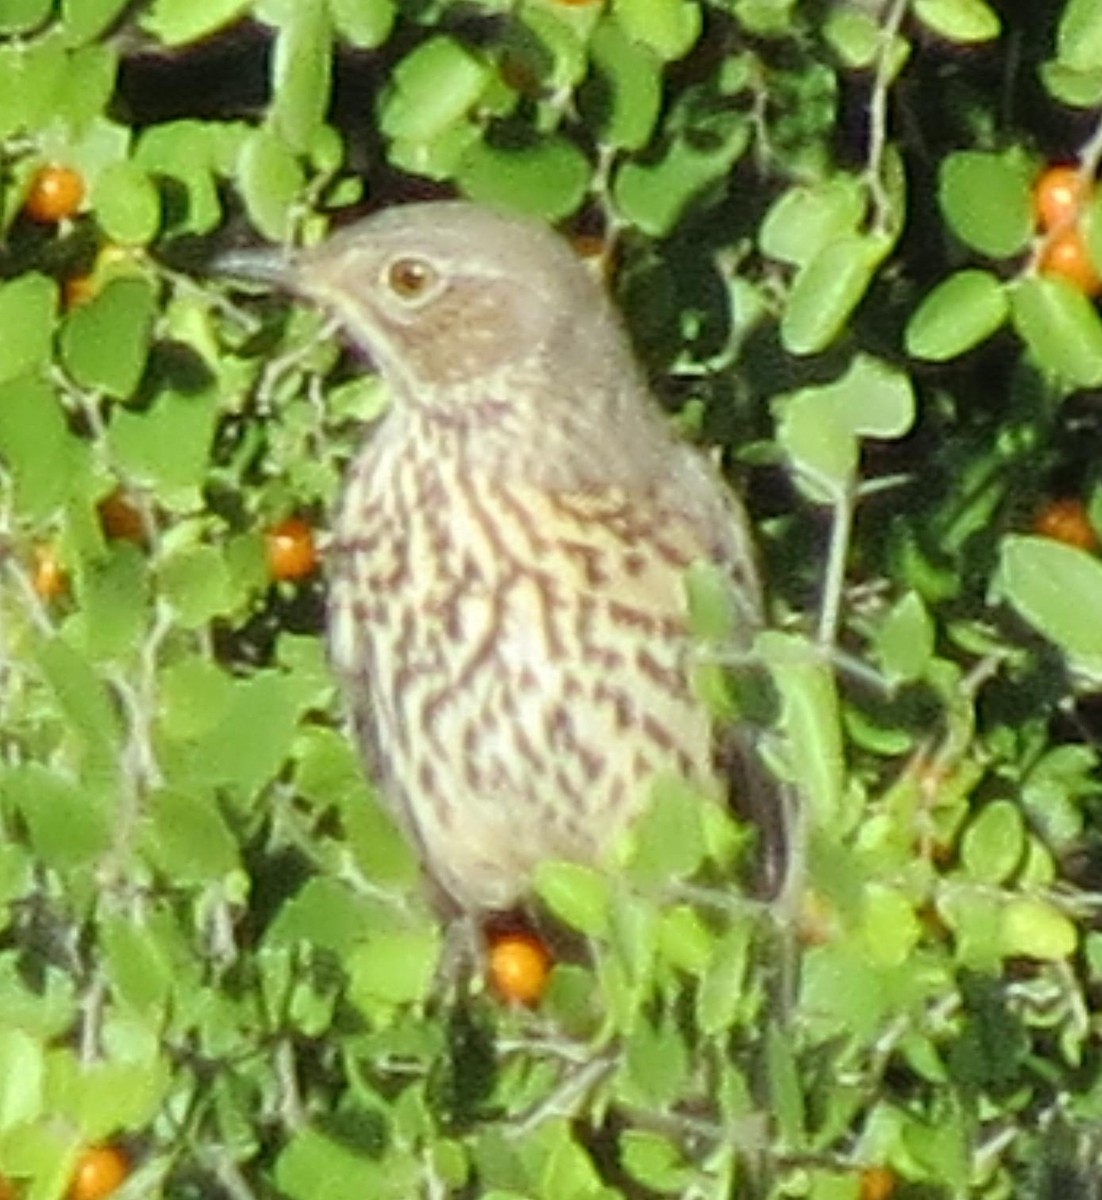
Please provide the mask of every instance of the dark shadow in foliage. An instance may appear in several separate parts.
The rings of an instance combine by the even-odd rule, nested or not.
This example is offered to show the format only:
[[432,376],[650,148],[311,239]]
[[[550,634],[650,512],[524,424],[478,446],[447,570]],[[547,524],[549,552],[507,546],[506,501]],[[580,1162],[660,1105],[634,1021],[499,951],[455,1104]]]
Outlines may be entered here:
[[227,120],[237,117],[246,118],[260,115],[269,101],[272,32],[254,21],[243,21],[219,35],[180,49],[165,48],[133,34],[136,45],[124,45],[111,117],[136,129],[176,120]]
[[457,1002],[446,1016],[447,1029],[445,1054],[438,1062],[429,1080],[428,1098],[444,1129],[451,1133],[460,1133],[471,1128],[480,1121],[493,1118],[487,1110],[487,1102],[495,1087],[498,1072],[495,1049],[495,1033],[493,1025],[485,1013],[477,1011],[474,1004],[464,999]]
[[380,1113],[360,1108],[349,1108],[334,1113],[321,1116],[317,1122],[318,1128],[334,1141],[355,1153],[369,1158],[380,1159],[385,1152],[389,1141],[387,1123]]
[[313,864],[299,849],[290,846],[274,850],[267,844],[266,836],[248,843],[243,852],[243,865],[251,880],[250,897],[247,919],[248,936],[253,944],[259,942],[270,924],[278,915],[284,904],[293,897],[317,873]]
[[1021,1022],[1006,1006],[1004,981],[972,973],[963,973],[960,980],[966,1015],[959,1037],[948,1049],[946,1060],[951,1075],[966,1093],[996,1095],[1005,1095],[1021,1085],[1025,1061],[1030,1051],[1030,1039]]

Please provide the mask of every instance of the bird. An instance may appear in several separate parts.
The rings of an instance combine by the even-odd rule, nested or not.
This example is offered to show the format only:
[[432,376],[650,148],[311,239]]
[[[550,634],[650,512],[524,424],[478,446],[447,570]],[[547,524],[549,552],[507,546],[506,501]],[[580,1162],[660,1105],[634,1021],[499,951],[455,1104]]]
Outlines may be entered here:
[[[551,859],[601,866],[646,804],[654,778],[673,771],[713,794],[725,790],[732,765],[730,747],[692,684],[699,651],[689,625],[685,576],[698,560],[717,568],[730,609],[733,653],[747,653],[764,622],[762,590],[747,512],[710,457],[675,435],[639,364],[622,319],[603,285],[563,237],[542,221],[459,199],[395,205],[353,222],[312,248],[236,259],[230,273],[268,279],[329,314],[385,381],[391,402],[349,462],[327,549],[329,653],[366,771],[420,860],[429,888],[442,907],[464,915],[508,911],[530,898],[535,870]],[[754,758],[753,738],[735,740],[735,776],[757,788],[764,772]]]

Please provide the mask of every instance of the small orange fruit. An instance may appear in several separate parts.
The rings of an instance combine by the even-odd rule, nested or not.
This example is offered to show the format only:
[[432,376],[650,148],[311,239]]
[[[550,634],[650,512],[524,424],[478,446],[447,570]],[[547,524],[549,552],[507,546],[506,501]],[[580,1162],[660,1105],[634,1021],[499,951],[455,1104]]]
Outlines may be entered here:
[[68,1200],[102,1200],[116,1191],[130,1174],[130,1163],[126,1154],[117,1146],[103,1145],[91,1147],[85,1150],[78,1161],[68,1191]]
[[1034,533],[1095,554],[1100,548],[1099,538],[1089,519],[1085,505],[1075,497],[1066,497],[1052,500],[1041,509],[1033,523]]
[[288,517],[265,531],[266,550],[269,573],[275,581],[298,581],[310,575],[317,567],[318,557],[312,529],[308,523],[297,517]]
[[1041,246],[1038,263],[1038,269],[1042,275],[1062,277],[1086,296],[1093,297],[1102,292],[1102,281],[1091,259],[1083,234],[1079,227],[1074,225],[1057,230],[1047,237]]
[[861,1200],[890,1200],[896,1190],[897,1176],[891,1168],[884,1166],[870,1166],[861,1172],[860,1188],[859,1195]]
[[534,1006],[542,997],[546,988],[552,964],[551,954],[543,941],[534,934],[526,931],[510,931],[491,936],[488,954],[488,973],[490,985],[500,998],[510,1003]]
[[97,509],[101,527],[108,538],[129,541],[136,544],[143,544],[146,539],[146,529],[141,513],[123,489],[119,488],[99,502]]
[[1082,214],[1082,210],[1090,195],[1091,187],[1076,167],[1069,165],[1056,165],[1048,168],[1041,174],[1034,185],[1033,194],[1034,213],[1038,227],[1045,232],[1074,224]]
[[68,577],[60,564],[56,547],[50,543],[44,543],[34,547],[31,574],[31,586],[38,597],[42,600],[48,602],[59,597],[68,589]]
[[69,166],[50,164],[40,168],[33,177],[23,203],[23,211],[30,220],[43,224],[55,224],[74,215],[79,210],[85,194],[85,186],[81,174]]

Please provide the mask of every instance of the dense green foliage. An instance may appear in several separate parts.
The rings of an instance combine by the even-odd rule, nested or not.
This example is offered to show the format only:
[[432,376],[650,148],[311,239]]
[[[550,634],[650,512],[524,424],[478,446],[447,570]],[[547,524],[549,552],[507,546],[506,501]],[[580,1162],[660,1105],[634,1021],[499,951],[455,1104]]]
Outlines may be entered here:
[[[637,1197],[983,1198],[1095,1196],[1102,1142],[1102,1061],[1093,1006],[1100,985],[1098,687],[1102,665],[1102,567],[1090,543],[1102,526],[1102,321],[1089,295],[1044,271],[1030,188],[1047,161],[1077,161],[1092,180],[1102,157],[1102,9],[1095,0],[994,7],[967,0],[0,0],[0,1172],[29,1200],[60,1198],[83,1146],[118,1140],[135,1158],[128,1196],[553,1200]],[[271,583],[263,531],[295,513],[322,531],[348,455],[387,397],[311,312],[229,289],[204,268],[227,245],[315,241],[343,211],[456,192],[546,216],[600,254],[658,391],[686,436],[720,447],[756,518],[775,623],[756,650],[775,697],[762,735],[806,812],[808,854],[799,894],[773,907],[743,899],[729,884],[747,840],[730,817],[665,783],[613,876],[556,863],[536,883],[567,945],[538,1010],[512,1010],[482,991],[455,1005],[434,988],[444,935],[420,895],[410,855],[370,795],[341,724],[322,644],[323,576]],[[25,198],[44,164],[77,168],[87,186],[79,211],[54,223],[28,217]],[[1030,532],[1051,497],[1082,501],[1082,548]],[[1083,251],[1102,271],[1102,192],[1083,206]],[[702,577],[694,591],[703,641],[723,656]],[[44,553],[64,574],[43,582]]]

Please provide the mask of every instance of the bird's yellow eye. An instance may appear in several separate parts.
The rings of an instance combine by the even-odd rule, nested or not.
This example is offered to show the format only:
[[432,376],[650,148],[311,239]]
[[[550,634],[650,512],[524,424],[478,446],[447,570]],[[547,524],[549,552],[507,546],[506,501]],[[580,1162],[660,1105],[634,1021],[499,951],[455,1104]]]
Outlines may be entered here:
[[406,256],[393,260],[385,269],[385,282],[392,292],[402,300],[415,300],[424,296],[437,282],[437,273],[430,263],[422,258]]

